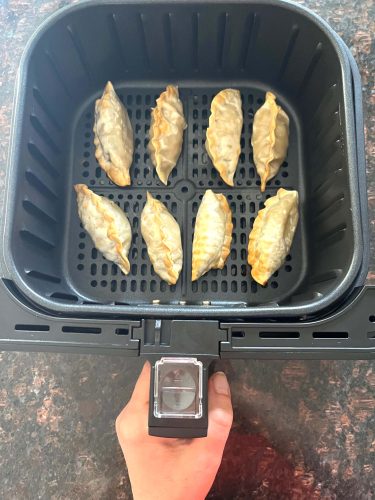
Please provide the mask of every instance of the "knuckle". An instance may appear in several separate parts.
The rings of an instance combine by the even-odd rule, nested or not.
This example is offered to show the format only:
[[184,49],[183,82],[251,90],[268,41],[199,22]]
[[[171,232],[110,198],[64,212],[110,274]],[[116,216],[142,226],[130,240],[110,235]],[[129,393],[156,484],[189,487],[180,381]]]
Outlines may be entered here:
[[129,419],[129,414],[128,407],[126,406],[117,417],[115,421],[115,428],[117,433],[123,435],[124,432],[127,427],[127,422]]
[[123,418],[122,413],[118,415],[115,421],[115,429],[117,434],[120,435],[122,434],[123,420]]
[[221,408],[216,408],[210,415],[213,423],[216,426],[226,430],[229,431],[232,425],[233,419],[233,412],[232,408],[225,409],[225,410]]
[[132,409],[128,404],[116,419],[115,424],[116,431],[118,435],[124,443],[131,443],[138,442],[142,437],[142,435],[139,422],[139,418],[132,411]]

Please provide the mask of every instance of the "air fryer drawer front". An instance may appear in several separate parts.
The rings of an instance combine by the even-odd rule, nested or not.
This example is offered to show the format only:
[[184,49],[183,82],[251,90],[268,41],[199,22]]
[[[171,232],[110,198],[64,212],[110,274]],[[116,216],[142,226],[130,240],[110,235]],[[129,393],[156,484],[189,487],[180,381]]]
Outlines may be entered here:
[[[355,119],[351,66],[343,43],[323,21],[299,6],[283,2],[209,2],[133,3],[89,2],[62,10],[45,23],[30,43],[23,58],[19,76],[8,184],[4,245],[5,275],[23,295],[42,309],[55,314],[119,316],[138,318],[211,318],[238,317],[279,318],[318,314],[350,292],[363,266],[363,223],[360,210],[359,171],[365,168],[357,162]],[[272,277],[267,287],[261,287],[251,280],[246,258],[248,235],[258,211],[280,186],[300,191],[300,221],[293,247],[283,267]],[[135,135],[135,154],[131,170],[132,186],[123,190],[110,183],[95,161],[92,135],[94,103],[107,80],[111,78],[129,111]],[[72,184],[82,181],[99,194],[106,194],[126,210],[135,231],[130,251],[131,273],[126,277],[98,253],[79,223]],[[209,188],[226,195],[233,213],[234,229],[231,253],[223,271],[212,271],[197,282],[191,283],[191,247],[195,215],[204,191]],[[227,86],[241,89],[244,117],[241,154],[233,189],[223,185],[203,148],[211,99],[216,92]],[[185,266],[176,286],[170,287],[153,273],[139,229],[139,217],[148,191],[165,202],[182,227]],[[157,96],[169,82],[178,83],[187,121],[182,155],[167,187],[161,185],[151,164],[147,149],[150,110]],[[250,144],[253,115],[262,103],[266,89],[272,89],[291,118],[289,154],[277,177],[270,182],[265,193],[261,195]]]
[[31,304],[25,304],[21,297],[16,297],[5,281],[0,281],[0,321],[2,325],[0,347],[5,350],[44,351],[53,351],[120,355],[127,356],[142,356],[154,361],[164,356],[181,356],[196,357],[206,362],[216,357],[266,359],[296,358],[319,359],[372,358],[375,354],[375,286],[366,286],[355,294],[333,314],[314,321],[260,321],[255,318],[250,321],[239,319],[226,319],[205,321],[152,319],[136,320],[128,318],[106,319],[102,317],[73,318],[64,316],[53,316],[34,310]]
[[0,292],[0,321],[4,334],[0,340],[0,349],[99,353],[132,356],[141,356],[152,362],[149,414],[149,433],[156,436],[188,438],[205,436],[207,432],[208,414],[208,375],[210,363],[218,358],[276,359],[285,358],[326,359],[375,358],[375,287],[366,287],[337,313],[321,320],[309,322],[282,322],[206,321],[151,319],[139,321],[124,320],[54,318],[25,307],[24,303],[17,301],[1,281]]

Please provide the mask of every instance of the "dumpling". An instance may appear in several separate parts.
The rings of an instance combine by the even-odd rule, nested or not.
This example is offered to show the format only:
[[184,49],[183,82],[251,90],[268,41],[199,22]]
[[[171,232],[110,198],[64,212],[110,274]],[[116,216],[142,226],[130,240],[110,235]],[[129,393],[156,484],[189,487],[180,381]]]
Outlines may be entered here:
[[112,181],[119,186],[126,186],[131,184],[129,172],[133,157],[134,144],[133,143],[133,132],[130,120],[126,109],[118,97],[111,82],[108,82],[104,90],[102,97],[96,101],[95,106],[94,143],[96,147],[95,155],[101,167]]
[[128,256],[132,236],[131,231],[131,227],[126,215],[115,203],[108,199],[97,195],[93,192],[84,184],[78,184],[74,186],[77,195],[78,213],[84,227],[91,237],[96,248],[103,254],[105,258],[117,264],[125,275],[129,273],[130,267]]
[[222,269],[229,254],[232,237],[232,213],[226,198],[223,194],[216,194],[211,190],[207,190],[203,198],[197,214],[194,234],[192,256],[192,281],[196,280],[211,269]]
[[298,221],[298,201],[299,199],[297,191],[290,191],[280,188],[276,195],[266,200],[264,209],[260,210],[254,222],[253,228],[249,235],[248,254],[248,262],[252,267],[251,274],[255,281],[264,286],[272,274],[280,268],[290,250]]
[[155,167],[160,180],[166,185],[168,181],[168,177],[175,166],[181,153],[183,140],[183,132],[187,125],[184,117],[182,104],[180,100],[177,87],[169,85],[156,101],[157,105],[152,110],[151,115],[150,138],[148,146],[152,162]]
[[252,137],[251,141],[253,149],[253,156],[255,165],[258,173],[261,179],[261,192],[265,191],[267,181],[276,176],[287,154],[289,138],[289,118],[282,108],[276,104],[276,97],[272,92],[267,92],[265,103],[259,108],[254,117]]
[[212,161],[214,166],[226,184],[233,186],[234,184],[233,178],[236,170],[241,149],[241,134],[243,123],[243,119],[241,95],[239,91],[234,89],[226,89],[219,92],[212,101],[211,106],[211,114],[209,120],[209,126],[207,130],[205,146],[208,154]]
[[152,264],[156,273],[171,286],[176,283],[179,277],[182,268],[183,256],[180,227],[163,203],[156,199],[149,193],[147,193],[147,201],[141,215],[141,232],[147,246],[147,250]]

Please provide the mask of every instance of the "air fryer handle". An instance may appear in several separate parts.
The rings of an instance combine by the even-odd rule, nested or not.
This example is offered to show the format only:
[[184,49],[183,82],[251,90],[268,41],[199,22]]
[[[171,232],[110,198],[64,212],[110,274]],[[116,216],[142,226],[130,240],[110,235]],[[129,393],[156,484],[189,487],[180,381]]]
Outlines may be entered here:
[[152,363],[149,408],[149,434],[153,436],[185,439],[207,437],[208,419],[208,373],[209,363],[201,361],[195,357],[173,357],[167,356]]
[[150,361],[152,367],[150,389],[149,414],[149,435],[165,437],[186,438],[204,437],[207,435],[208,419],[208,370],[211,362],[220,357],[220,350],[222,342],[227,342],[228,332],[220,328],[219,320],[146,319],[141,321],[139,327],[133,330],[133,338],[139,341],[140,347],[139,354]]

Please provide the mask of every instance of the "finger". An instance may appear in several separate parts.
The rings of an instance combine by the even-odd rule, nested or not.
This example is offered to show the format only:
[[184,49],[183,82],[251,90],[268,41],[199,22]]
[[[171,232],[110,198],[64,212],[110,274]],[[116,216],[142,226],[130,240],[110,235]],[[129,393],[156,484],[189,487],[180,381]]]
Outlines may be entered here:
[[207,477],[214,477],[220,465],[225,445],[229,434],[233,419],[233,412],[231,400],[230,389],[226,376],[223,372],[217,372],[210,377],[208,385],[208,429],[207,438],[200,439],[198,445],[201,449],[200,456],[204,463],[204,467],[207,472]]
[[132,395],[128,403],[122,410],[120,414],[117,418],[117,423],[121,423],[122,420],[126,419],[130,412],[130,409],[142,408],[148,407],[150,386],[150,376],[151,368],[150,364],[147,360],[143,366],[142,370],[134,387]]
[[223,372],[214,373],[209,380],[208,393],[208,437],[216,441],[224,447],[232,425],[233,417],[233,411],[231,399],[230,387],[227,378]]
[[147,405],[148,407],[149,401],[150,382],[151,366],[149,362],[150,361],[146,361],[136,383],[130,401],[130,403],[136,406],[142,406]]
[[132,433],[134,438],[138,435],[138,431],[143,432],[145,425],[147,428],[147,421],[149,398],[150,376],[151,367],[149,362],[147,361],[144,365],[137,381],[130,400],[118,416],[116,420],[116,430],[118,435],[123,438],[126,439],[130,438]]

